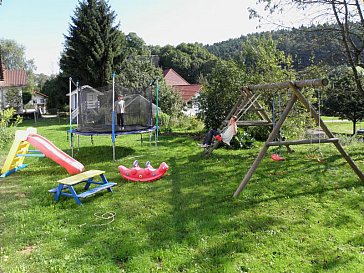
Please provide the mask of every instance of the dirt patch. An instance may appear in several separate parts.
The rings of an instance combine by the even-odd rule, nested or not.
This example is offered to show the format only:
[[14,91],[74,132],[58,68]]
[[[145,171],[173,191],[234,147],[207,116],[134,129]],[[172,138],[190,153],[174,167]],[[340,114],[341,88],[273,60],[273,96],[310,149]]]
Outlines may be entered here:
[[27,196],[23,193],[16,193],[15,196],[17,197],[24,198]]
[[0,188],[0,194],[12,194],[17,191],[18,185],[5,185],[1,187]]
[[32,245],[30,246],[26,246],[23,250],[19,251],[20,253],[26,255],[30,255],[36,248],[36,246]]

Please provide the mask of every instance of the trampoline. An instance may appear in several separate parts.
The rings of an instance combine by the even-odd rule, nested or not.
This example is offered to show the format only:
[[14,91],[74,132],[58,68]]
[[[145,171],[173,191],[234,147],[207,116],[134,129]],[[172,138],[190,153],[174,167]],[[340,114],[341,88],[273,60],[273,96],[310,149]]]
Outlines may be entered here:
[[[115,138],[120,135],[141,134],[141,141],[143,140],[142,135],[149,132],[151,143],[153,132],[155,132],[155,141],[157,145],[158,131],[158,123],[153,124],[153,114],[158,122],[158,106],[152,103],[152,87],[154,82],[151,81],[149,85],[143,90],[132,89],[119,85],[115,84],[115,75],[113,75],[113,84],[109,86],[95,88],[88,85],[79,86],[78,82],[75,84],[70,77],[69,87],[70,121],[70,127],[67,131],[67,136],[70,135],[69,139],[72,152],[72,157],[74,152],[73,135],[78,135],[78,148],[79,146],[79,136],[90,136],[93,145],[93,136],[100,136],[111,135],[113,147],[113,158],[115,161]],[[116,124],[115,103],[115,99],[119,95],[123,95],[125,103],[124,124],[122,128]],[[156,85],[156,95],[158,95],[158,82]],[[72,84],[76,85],[76,89],[71,90]]]

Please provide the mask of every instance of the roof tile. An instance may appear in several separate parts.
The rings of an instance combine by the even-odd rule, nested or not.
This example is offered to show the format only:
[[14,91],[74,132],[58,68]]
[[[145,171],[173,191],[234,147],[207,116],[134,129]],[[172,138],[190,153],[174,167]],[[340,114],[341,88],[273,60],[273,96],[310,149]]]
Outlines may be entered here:
[[202,89],[202,85],[198,84],[192,84],[190,85],[177,85],[173,86],[174,89],[178,91],[181,95],[183,99],[184,102],[187,102],[191,100],[193,96],[194,96]]
[[171,86],[180,85],[189,85],[189,83],[184,79],[175,71],[171,68],[169,69],[164,71],[163,74],[165,80],[167,85]]
[[166,84],[170,86],[180,93],[182,97],[184,102],[189,102],[192,98],[194,96],[202,89],[202,85],[198,84],[191,84],[189,83],[184,79],[175,71],[171,68],[164,71],[163,70],[163,74]]
[[26,71],[22,70],[5,70],[7,69],[3,70],[4,77],[4,81],[0,82],[0,86],[5,87],[16,87],[25,86],[26,84]]

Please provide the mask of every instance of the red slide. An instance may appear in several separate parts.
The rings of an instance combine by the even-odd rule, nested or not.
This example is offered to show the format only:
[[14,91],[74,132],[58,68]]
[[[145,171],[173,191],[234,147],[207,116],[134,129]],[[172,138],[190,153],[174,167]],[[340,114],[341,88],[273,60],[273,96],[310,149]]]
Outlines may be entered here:
[[47,139],[40,135],[36,134],[29,134],[27,140],[32,146],[36,148],[46,156],[58,164],[66,169],[68,173],[72,175],[77,174],[83,172],[85,168],[83,164],[73,158],[61,150],[57,147],[51,142]]

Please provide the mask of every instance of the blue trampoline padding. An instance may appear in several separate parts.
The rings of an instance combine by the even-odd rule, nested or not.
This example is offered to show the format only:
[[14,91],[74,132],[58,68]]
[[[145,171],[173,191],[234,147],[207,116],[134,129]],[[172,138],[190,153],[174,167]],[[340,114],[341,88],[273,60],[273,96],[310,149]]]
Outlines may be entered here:
[[[139,134],[152,132],[156,130],[156,126],[154,126],[152,127],[147,129],[130,131],[115,131],[115,135],[117,136],[120,135],[135,134]],[[103,135],[112,135],[112,132],[81,132],[76,129],[74,129],[73,131],[72,129],[72,134],[80,135],[84,136]],[[69,130],[66,131],[69,132]]]

